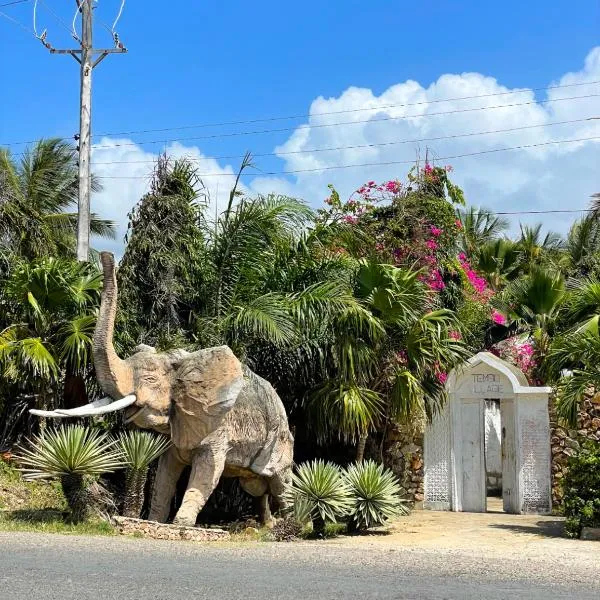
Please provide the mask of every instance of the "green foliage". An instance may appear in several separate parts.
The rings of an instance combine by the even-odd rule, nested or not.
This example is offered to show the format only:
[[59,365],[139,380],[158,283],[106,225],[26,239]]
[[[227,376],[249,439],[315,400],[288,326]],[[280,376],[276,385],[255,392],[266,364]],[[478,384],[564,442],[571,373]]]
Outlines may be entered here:
[[[30,259],[49,256],[75,257],[77,214],[69,211],[77,202],[78,183],[77,153],[75,147],[58,139],[41,140],[26,150],[21,159],[16,161],[6,149],[0,149],[0,229],[0,248],[6,248],[18,256]],[[113,223],[92,215],[91,232],[102,237],[114,238],[115,232]],[[92,191],[99,191],[101,185],[92,177]]]
[[123,455],[123,458],[128,469],[137,470],[143,470],[148,468],[151,463],[155,460],[169,448],[170,442],[168,438],[149,432],[135,429],[124,432],[118,439],[118,445]]
[[559,416],[572,425],[576,424],[578,410],[586,392],[590,389],[600,390],[600,337],[594,332],[584,330],[572,332],[556,338],[552,344],[546,362],[545,368],[551,380],[557,381],[557,412]]
[[306,502],[305,506],[309,509],[315,533],[322,533],[326,522],[336,523],[338,519],[347,515],[351,505],[351,501],[349,489],[338,466],[320,460],[316,460],[299,466],[297,472],[292,474],[292,483],[287,492],[292,503],[299,501]]
[[345,471],[344,477],[350,489],[353,503],[349,513],[351,522],[355,528],[360,530],[382,525],[387,521],[402,515],[408,514],[409,510],[400,497],[401,491],[399,483],[393,473],[389,470],[371,460],[350,465]]
[[151,433],[135,429],[123,433],[118,439],[118,445],[121,451],[123,459],[126,465],[126,479],[123,515],[128,517],[139,518],[142,509],[144,498],[144,489],[150,464],[169,448],[171,442],[168,438]]
[[73,523],[79,523],[87,519],[95,494],[105,495],[105,490],[94,481],[97,476],[122,468],[123,462],[121,452],[115,448],[116,442],[110,441],[106,433],[76,425],[67,425],[53,430],[45,431],[35,436],[29,443],[29,447],[20,447],[17,458],[27,479],[36,479],[59,476],[62,489],[70,509],[70,518]]
[[580,450],[576,456],[570,458],[568,465],[568,471],[564,481],[564,512],[566,519],[565,526],[567,534],[572,537],[579,537],[582,527],[600,527],[600,443],[589,443]]
[[118,329],[118,341],[129,350],[140,343],[169,348],[182,339],[189,343],[189,324],[192,319],[192,305],[197,296],[197,289],[202,284],[205,243],[201,229],[204,207],[202,200],[203,186],[192,163],[184,158],[172,162],[162,155],[157,162],[151,184],[151,191],[143,197],[130,213],[126,249],[118,271],[119,294]]
[[108,435],[99,430],[87,428],[79,425],[65,425],[52,430],[48,430],[34,436],[27,447],[20,447],[17,458],[27,479],[35,479],[68,475],[76,475],[95,476],[114,471],[124,467],[123,460],[119,451],[116,446],[117,442],[109,440]]
[[468,257],[472,257],[479,251],[482,246],[489,244],[497,240],[509,227],[509,223],[507,219],[499,216],[487,209],[471,206],[467,208],[457,210],[456,214],[461,224],[459,236],[459,244],[460,248]]

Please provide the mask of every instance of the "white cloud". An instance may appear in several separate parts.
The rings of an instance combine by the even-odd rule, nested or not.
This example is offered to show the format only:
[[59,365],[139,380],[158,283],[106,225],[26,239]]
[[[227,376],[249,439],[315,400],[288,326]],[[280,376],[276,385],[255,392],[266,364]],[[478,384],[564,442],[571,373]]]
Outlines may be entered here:
[[[312,103],[307,124],[296,129],[284,143],[275,149],[283,163],[282,170],[324,169],[338,165],[411,161],[426,154],[454,166],[454,180],[464,188],[469,203],[505,211],[585,208],[592,193],[600,191],[600,140],[550,145],[451,159],[445,157],[523,145],[541,144],[553,140],[600,137],[600,119],[562,125],[552,123],[600,115],[600,103],[597,97],[548,102],[543,101],[599,93],[599,84],[546,90],[537,102],[534,90],[507,88],[492,77],[477,73],[442,74],[426,88],[413,80],[395,84],[377,97],[370,89],[350,87],[338,97],[328,98],[318,97]],[[254,178],[249,184],[251,191],[265,193],[273,191],[304,198],[316,207],[327,194],[327,183],[333,183],[342,195],[348,195],[365,181],[404,177],[411,165],[398,164],[317,171],[293,174],[290,178],[262,176]],[[105,191],[96,197],[95,208],[105,216],[118,219],[121,233],[126,225],[125,214],[144,191],[144,180],[104,180]],[[231,184],[232,169],[204,156],[199,148],[187,148],[177,144],[167,149],[177,156],[188,155],[202,160],[202,171],[221,174],[206,181],[214,195],[219,181],[219,204],[223,200]],[[589,53],[581,70],[568,73],[548,85],[570,85],[600,80],[600,50],[599,46]],[[111,147],[94,151],[94,161],[107,160],[120,161],[152,156],[138,147]],[[95,167],[99,175],[139,176],[147,174],[150,165],[115,164]],[[542,220],[547,227],[565,232],[576,215],[542,215],[521,218],[528,222]],[[466,137],[407,143],[388,143],[457,135],[467,133],[528,127],[533,125],[538,127]],[[312,149],[370,145],[374,146],[312,153]],[[487,96],[465,100],[435,101],[465,96]],[[499,106],[504,107],[472,111],[464,109]],[[120,140],[104,140],[103,145],[114,145]],[[329,127],[318,126],[342,122],[348,124]]]

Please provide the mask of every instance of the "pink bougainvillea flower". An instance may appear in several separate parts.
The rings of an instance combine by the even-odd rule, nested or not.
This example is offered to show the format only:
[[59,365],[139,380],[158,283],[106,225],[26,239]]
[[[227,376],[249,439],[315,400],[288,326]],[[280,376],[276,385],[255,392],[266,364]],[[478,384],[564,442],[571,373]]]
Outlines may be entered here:
[[430,239],[426,241],[426,245],[430,250],[434,250],[438,248],[438,245],[436,241],[431,239]]
[[506,323],[506,317],[501,313],[496,310],[495,309],[492,313],[492,321],[497,324],[501,325],[505,325]]
[[343,220],[347,223],[354,224],[358,222],[358,220],[355,216],[349,215],[345,215],[343,218]]
[[465,253],[463,252],[461,252],[458,256],[459,261],[463,262],[466,261],[467,258]]
[[446,172],[451,172],[453,171],[453,167],[450,165],[446,165],[445,168]]
[[460,220],[458,219],[456,219],[455,222],[456,227],[460,230],[464,229],[463,228],[463,226]]
[[440,383],[443,385],[445,384],[448,378],[448,377],[447,373],[443,372],[439,372],[436,374]]
[[438,237],[443,233],[443,230],[442,229],[432,225],[430,228],[430,231],[433,236]]
[[448,334],[450,338],[450,339],[459,340],[463,339],[462,338],[462,336],[459,331],[453,330],[451,332],[450,330]]
[[427,175],[432,173],[433,169],[431,165],[428,163],[426,163],[424,169],[424,171]]

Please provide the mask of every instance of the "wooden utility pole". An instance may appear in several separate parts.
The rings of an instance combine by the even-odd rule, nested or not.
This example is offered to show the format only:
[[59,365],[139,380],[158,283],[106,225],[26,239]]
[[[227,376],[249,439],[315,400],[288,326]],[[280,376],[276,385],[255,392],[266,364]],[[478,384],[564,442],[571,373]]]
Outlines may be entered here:
[[[75,137],[78,142],[79,159],[78,164],[79,173],[78,178],[78,211],[77,234],[77,260],[84,262],[88,260],[89,252],[90,220],[91,172],[90,164],[91,158],[91,127],[92,73],[94,68],[110,54],[127,52],[114,29],[116,20],[112,31],[115,47],[110,49],[94,49],[92,41],[93,27],[93,0],[75,0],[78,11],[81,15],[81,39],[73,30],[73,36],[80,44],[80,48],[63,50],[54,48],[46,39],[46,31],[39,38],[45,47],[53,54],[70,54],[80,65],[80,124],[79,133]],[[117,21],[120,16],[122,9],[122,4]]]

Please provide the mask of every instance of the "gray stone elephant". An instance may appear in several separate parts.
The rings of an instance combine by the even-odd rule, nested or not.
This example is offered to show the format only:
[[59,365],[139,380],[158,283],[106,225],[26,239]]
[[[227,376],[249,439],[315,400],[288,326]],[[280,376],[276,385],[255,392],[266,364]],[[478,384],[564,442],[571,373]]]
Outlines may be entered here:
[[216,486],[221,476],[238,477],[243,488],[253,496],[261,498],[261,517],[266,522],[270,521],[269,494],[280,507],[284,503],[283,492],[290,479],[293,456],[293,439],[282,402],[271,385],[242,365],[227,346],[214,347],[190,353],[181,350],[159,354],[149,346],[140,346],[135,354],[125,360],[117,356],[112,341],[117,301],[117,287],[113,255],[109,253],[101,253],[104,276],[104,285],[98,319],[93,341],[93,357],[98,380],[108,397],[76,409],[49,411],[30,410],[33,414],[49,417],[83,417],[123,410],[126,422],[171,436],[172,446],[160,459],[154,486],[149,519],[161,522],[166,521],[178,479],[186,465],[191,465],[191,472],[182,504],[175,518],[175,523],[190,526],[195,524],[197,516]]

